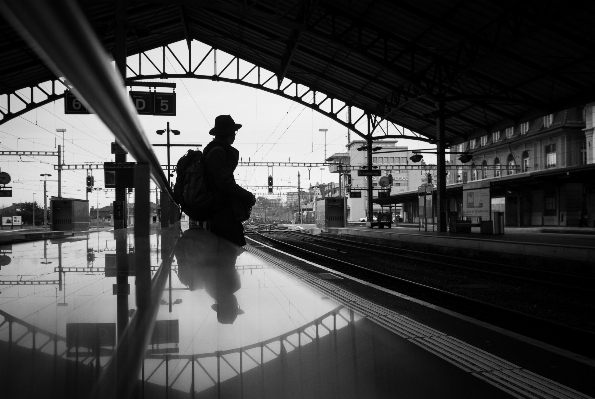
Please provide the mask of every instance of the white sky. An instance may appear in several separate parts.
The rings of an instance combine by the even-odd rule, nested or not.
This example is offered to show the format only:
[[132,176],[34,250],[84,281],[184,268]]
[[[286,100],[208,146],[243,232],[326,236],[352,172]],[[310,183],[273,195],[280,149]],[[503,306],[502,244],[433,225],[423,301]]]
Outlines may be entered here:
[[[200,143],[204,146],[213,138],[208,133],[217,115],[229,114],[242,126],[234,144],[243,160],[266,161],[324,162],[324,135],[318,129],[327,129],[326,146],[327,157],[336,152],[343,152],[347,143],[347,129],[318,112],[276,95],[236,84],[193,79],[171,79],[166,82],[177,82],[177,117],[138,116],[151,143],[165,143],[166,138],[155,133],[159,129],[165,129],[168,121],[171,128],[182,131],[179,136],[171,135],[171,143]],[[62,133],[57,133],[55,129],[64,128],[65,164],[98,163],[115,160],[109,151],[113,136],[95,115],[64,115],[64,101],[60,100],[29,112],[0,126],[0,150],[16,150],[57,151],[57,145],[62,143]],[[58,163],[56,157],[1,156],[0,170],[11,174],[13,198],[0,198],[0,207],[23,201],[43,201],[43,173],[53,174],[47,180],[57,180],[57,173],[52,166]],[[301,185],[305,187],[318,182],[338,181],[338,175],[314,167],[309,173],[307,168],[274,167],[274,185],[297,185],[297,173],[301,173]],[[86,172],[78,170],[62,172],[62,197],[85,199]],[[237,167],[235,180],[242,186],[267,185],[267,167]],[[90,207],[98,202],[100,207],[108,205],[114,200],[114,192],[90,193]],[[405,145],[412,149],[431,147],[427,143],[410,140],[399,140],[398,146]],[[187,151],[182,146],[171,149],[172,165]],[[167,156],[165,147],[153,147],[162,164],[166,164]],[[94,170],[95,185],[103,187],[103,170]],[[48,181],[48,196],[57,195],[57,181]],[[225,65],[225,55],[218,52],[218,64]],[[6,96],[0,96],[0,107],[6,110]],[[264,194],[267,189],[247,187],[258,194]],[[193,46],[204,51],[207,47],[195,42]],[[174,51],[185,43],[178,43],[170,46]],[[20,94],[29,98],[29,90]],[[296,190],[280,189],[274,193]],[[352,141],[360,137],[351,133]],[[431,162],[431,157],[426,156],[426,162]],[[148,90],[143,87],[134,90]],[[158,89],[168,92],[172,89]]]

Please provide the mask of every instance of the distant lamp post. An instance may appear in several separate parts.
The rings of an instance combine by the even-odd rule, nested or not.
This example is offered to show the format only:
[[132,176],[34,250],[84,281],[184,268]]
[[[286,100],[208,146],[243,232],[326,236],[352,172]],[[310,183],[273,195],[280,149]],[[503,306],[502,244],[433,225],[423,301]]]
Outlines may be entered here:
[[46,226],[47,226],[47,193],[46,184],[47,180],[46,179],[47,177],[51,177],[53,175],[46,173],[42,174],[39,175],[43,177],[44,177],[44,216],[43,225]]
[[63,142],[62,147],[58,146],[58,197],[61,198],[61,179],[62,165],[64,165],[64,134],[66,131],[66,129],[56,129],[56,132],[61,132],[63,137]]
[[170,171],[171,166],[170,157],[170,150],[171,146],[170,141],[170,132],[174,134],[175,135],[180,135],[180,131],[176,130],[170,129],[170,125],[168,121],[167,123],[167,129],[165,130],[158,130],[155,132],[159,135],[163,135],[161,134],[167,133],[167,145],[166,143],[167,151],[167,173],[168,183],[171,187],[170,179],[172,175]]
[[99,187],[94,187],[93,190],[96,191],[96,228],[98,231],[99,225],[99,216],[98,199],[98,195],[101,190],[101,188]]
[[328,130],[329,129],[319,129],[319,132],[324,132],[324,162],[326,162],[327,155],[326,148],[326,134]]

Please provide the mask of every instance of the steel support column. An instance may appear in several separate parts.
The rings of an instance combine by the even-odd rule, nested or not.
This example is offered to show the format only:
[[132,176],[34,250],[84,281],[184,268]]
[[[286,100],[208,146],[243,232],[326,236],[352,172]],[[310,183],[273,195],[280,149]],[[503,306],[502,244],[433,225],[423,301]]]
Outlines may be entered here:
[[148,308],[151,302],[151,278],[150,255],[151,251],[150,246],[150,219],[151,215],[150,202],[150,165],[145,163],[139,163],[135,167],[134,185],[135,183],[134,234],[135,258],[136,294],[137,309],[144,309]]
[[[114,211],[114,226],[116,241],[117,276],[116,278],[118,287],[123,287],[128,285],[128,270],[132,266],[128,264],[128,250],[127,235],[124,229],[127,227],[127,207],[126,188],[116,180]],[[126,78],[126,0],[115,0],[115,45],[114,54],[116,69],[121,76],[124,82]],[[128,323],[128,295],[119,290],[117,297],[118,317],[117,323],[118,333],[118,337],[121,338]],[[115,154],[115,162],[127,162],[127,154]],[[121,232],[117,232],[120,228]],[[135,228],[135,232],[139,231]],[[118,140],[115,141],[120,144]]]
[[61,145],[58,145],[58,198],[61,198],[61,184],[62,166],[61,146]]
[[[368,222],[373,222],[373,191],[372,176],[367,176],[367,208],[368,212],[367,219]],[[367,167],[367,170],[371,171],[373,166],[372,161],[372,148],[373,142],[371,137],[370,121],[368,117],[368,134],[366,140]]]
[[161,225],[162,228],[166,228],[169,227],[170,221],[170,208],[169,210],[170,200],[167,192],[162,191],[161,193],[160,200],[160,205],[161,211],[160,215]]
[[436,122],[437,152],[437,205],[438,227],[438,232],[446,232],[447,228],[447,210],[446,187],[445,147],[445,102],[443,96],[441,96],[436,103],[436,109],[437,113]]
[[[116,68],[120,74],[124,82],[126,78],[126,0],[116,0],[116,25],[115,48],[114,52]],[[127,227],[126,216],[126,187],[121,186],[116,178],[115,199],[116,203],[121,206],[122,212],[114,212],[114,230],[121,229]],[[115,162],[126,162],[126,154],[115,154]],[[114,205],[114,211],[116,207]],[[120,143],[116,140],[119,145]]]

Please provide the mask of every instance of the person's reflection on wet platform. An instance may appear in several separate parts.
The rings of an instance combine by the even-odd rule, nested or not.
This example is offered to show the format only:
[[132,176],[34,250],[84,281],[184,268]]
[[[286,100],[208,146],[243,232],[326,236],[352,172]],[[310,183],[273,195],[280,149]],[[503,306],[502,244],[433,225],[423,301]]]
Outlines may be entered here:
[[235,266],[237,257],[243,252],[242,248],[206,230],[197,227],[186,230],[178,241],[175,250],[175,255],[177,260],[179,280],[192,291],[203,289],[217,302],[210,307],[216,311],[218,321],[223,324],[231,324],[236,320],[237,316],[244,313],[240,308],[235,294],[241,287],[240,278]]

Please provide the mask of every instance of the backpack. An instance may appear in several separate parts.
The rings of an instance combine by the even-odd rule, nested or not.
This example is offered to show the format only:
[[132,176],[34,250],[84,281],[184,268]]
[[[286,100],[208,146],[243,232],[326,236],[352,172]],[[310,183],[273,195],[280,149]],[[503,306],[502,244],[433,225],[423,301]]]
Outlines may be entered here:
[[205,166],[204,162],[205,158],[203,154],[200,150],[189,150],[186,154],[179,159],[176,168],[177,176],[173,191],[174,199],[180,206],[182,211],[191,218],[196,221],[203,221],[208,219],[212,211],[213,199],[213,195],[207,186],[205,176]]

